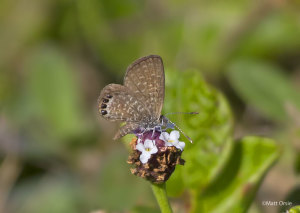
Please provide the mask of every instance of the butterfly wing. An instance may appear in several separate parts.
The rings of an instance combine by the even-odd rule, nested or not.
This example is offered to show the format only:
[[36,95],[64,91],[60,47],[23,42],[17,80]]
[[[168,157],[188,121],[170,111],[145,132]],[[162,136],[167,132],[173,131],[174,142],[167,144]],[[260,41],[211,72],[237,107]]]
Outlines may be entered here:
[[143,57],[137,60],[130,65],[127,69],[124,79],[124,86],[128,88],[140,102],[143,102],[150,111],[151,115],[151,121],[159,120],[164,100],[165,88],[165,77],[163,63],[161,57],[156,55],[148,55],[150,56]]
[[103,88],[100,94],[98,101],[98,109],[101,116],[110,121],[118,121],[135,122],[139,122],[150,116],[150,111],[145,107],[144,103],[139,101],[131,91],[126,87],[122,85],[116,84],[110,84]]
[[118,130],[113,139],[116,140],[128,134],[133,132],[135,130],[139,128],[141,126],[137,123],[131,123],[129,122],[127,123]]

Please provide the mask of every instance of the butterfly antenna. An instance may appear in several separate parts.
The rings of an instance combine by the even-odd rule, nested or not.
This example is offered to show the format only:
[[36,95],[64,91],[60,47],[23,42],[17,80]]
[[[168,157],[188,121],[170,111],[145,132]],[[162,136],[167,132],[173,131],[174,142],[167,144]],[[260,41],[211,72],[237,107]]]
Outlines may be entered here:
[[193,143],[192,139],[183,132],[175,123],[169,120],[167,121],[169,122],[175,126],[188,140],[192,143]]
[[178,114],[200,114],[197,112],[169,112],[171,113],[167,113],[164,115]]

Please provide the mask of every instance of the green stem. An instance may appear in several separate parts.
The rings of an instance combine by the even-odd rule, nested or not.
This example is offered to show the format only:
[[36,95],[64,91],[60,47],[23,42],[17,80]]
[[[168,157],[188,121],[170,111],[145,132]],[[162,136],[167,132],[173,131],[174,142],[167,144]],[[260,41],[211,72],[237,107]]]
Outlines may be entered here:
[[159,205],[160,209],[162,213],[172,213],[172,210],[169,202],[167,196],[165,183],[161,184],[157,184],[153,183],[151,184],[153,192]]

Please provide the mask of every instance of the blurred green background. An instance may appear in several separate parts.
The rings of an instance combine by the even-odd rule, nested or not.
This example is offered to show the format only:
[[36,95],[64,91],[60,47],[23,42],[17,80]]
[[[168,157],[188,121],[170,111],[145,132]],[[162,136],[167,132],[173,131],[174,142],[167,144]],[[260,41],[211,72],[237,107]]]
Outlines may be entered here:
[[[167,83],[165,112],[171,110],[181,111],[196,110],[203,112],[195,105],[189,104],[201,89],[201,94],[212,94],[203,87],[197,87],[203,80],[186,83],[198,75],[223,94],[229,103],[233,117],[225,120],[234,120],[234,138],[240,138],[245,135],[259,135],[275,139],[280,151],[280,158],[265,176],[248,212],[280,212],[280,207],[263,206],[261,201],[292,201],[294,205],[300,204],[300,65],[300,1],[277,0],[253,1],[248,0],[208,1],[111,0],[107,1],[93,0],[15,0],[2,0],[0,7],[0,212],[4,213],[117,212],[154,212],[158,210],[148,183],[130,174],[129,167],[126,163],[128,151],[121,141],[111,141],[118,125],[101,119],[97,112],[97,99],[102,88],[109,83],[121,83],[127,66],[139,57],[151,54],[158,54],[163,58],[166,70]],[[189,208],[187,192],[176,193],[174,187],[172,193],[177,195],[171,202],[175,212],[186,212]],[[178,121],[179,125],[192,137],[187,123]],[[184,97],[182,102],[173,102],[177,96]],[[187,93],[180,92],[184,88]]]

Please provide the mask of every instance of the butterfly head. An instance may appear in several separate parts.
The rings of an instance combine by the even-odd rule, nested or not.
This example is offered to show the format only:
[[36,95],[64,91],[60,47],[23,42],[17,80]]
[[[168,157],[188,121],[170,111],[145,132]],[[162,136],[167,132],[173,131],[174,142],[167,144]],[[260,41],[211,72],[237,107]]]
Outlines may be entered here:
[[175,127],[174,123],[171,122],[166,116],[162,115],[161,115],[159,120],[161,128],[166,130],[167,129],[174,129]]

